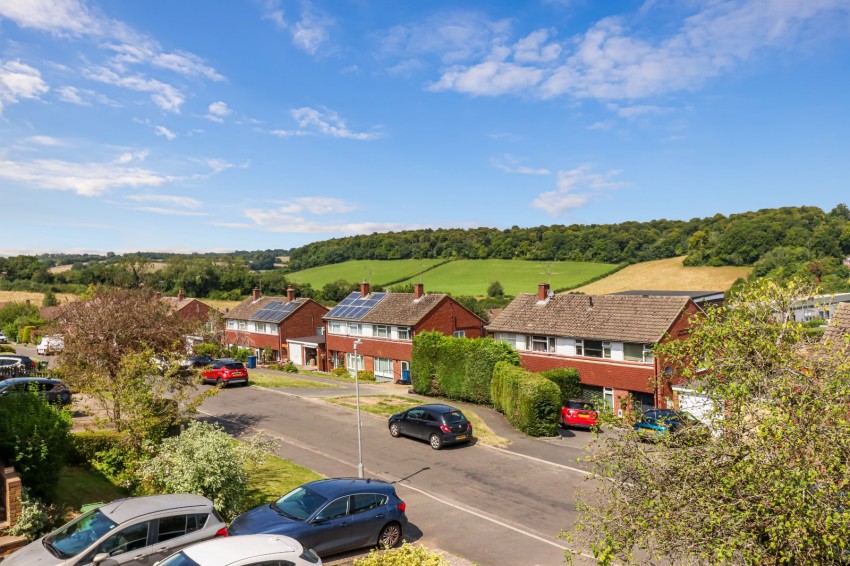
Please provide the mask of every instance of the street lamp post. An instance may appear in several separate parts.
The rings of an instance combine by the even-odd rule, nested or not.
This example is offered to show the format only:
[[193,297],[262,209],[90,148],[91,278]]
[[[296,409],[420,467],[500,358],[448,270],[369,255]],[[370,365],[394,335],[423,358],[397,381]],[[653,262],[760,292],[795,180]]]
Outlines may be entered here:
[[355,378],[356,406],[357,426],[358,456],[358,477],[362,479],[364,476],[364,469],[362,455],[361,426],[360,401],[359,390],[359,362],[357,352],[358,345],[362,344],[362,339],[358,339],[353,342],[354,352]]

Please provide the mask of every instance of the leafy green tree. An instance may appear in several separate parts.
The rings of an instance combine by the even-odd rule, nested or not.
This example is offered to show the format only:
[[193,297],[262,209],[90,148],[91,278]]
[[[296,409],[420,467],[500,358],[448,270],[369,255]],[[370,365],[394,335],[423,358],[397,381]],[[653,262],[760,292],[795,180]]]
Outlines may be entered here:
[[504,290],[502,284],[498,281],[494,281],[488,286],[487,291],[487,296],[493,298],[500,297],[504,296]]
[[358,288],[357,284],[341,279],[327,283],[322,287],[321,294],[321,298],[325,301],[331,303],[336,303],[342,300],[352,292]]
[[713,434],[695,437],[703,442],[683,448],[681,435],[661,435],[657,446],[648,449],[630,427],[607,436],[593,456],[594,471],[602,477],[591,492],[583,495],[579,508],[582,515],[571,538],[589,545],[600,563],[650,563],[662,558],[672,563],[703,564],[781,564],[816,565],[846,562],[850,535],[848,504],[850,469],[850,421],[847,416],[850,393],[850,358],[847,344],[820,345],[806,342],[805,328],[794,320],[791,307],[795,300],[816,294],[816,290],[796,280],[783,285],[764,279],[745,288],[731,298],[724,308],[709,310],[693,324],[689,340],[674,341],[662,346],[656,354],[670,363],[709,400],[707,421]]
[[50,307],[59,305],[59,301],[54,292],[50,289],[47,289],[44,294],[42,304],[43,307]]

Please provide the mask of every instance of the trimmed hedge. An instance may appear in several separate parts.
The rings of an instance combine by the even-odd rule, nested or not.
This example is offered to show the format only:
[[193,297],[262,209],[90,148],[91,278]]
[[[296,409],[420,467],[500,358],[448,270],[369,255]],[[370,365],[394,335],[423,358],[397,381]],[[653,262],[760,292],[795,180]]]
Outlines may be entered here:
[[491,388],[495,409],[504,414],[509,422],[517,429],[530,436],[553,436],[556,432],[556,424],[560,403],[561,393],[557,385],[544,377],[500,361],[495,367]]
[[560,390],[561,406],[565,406],[568,399],[582,398],[582,391],[579,373],[575,368],[557,368],[540,372],[540,375],[556,384]]
[[474,339],[449,337],[437,332],[425,332],[414,337],[411,377],[414,390],[418,393],[427,395],[444,396],[450,399],[485,404],[491,404],[490,384],[493,376],[493,369],[497,362],[502,361],[514,365],[519,365],[519,356],[511,347],[504,343],[494,341],[490,338]]
[[121,446],[123,438],[123,434],[113,430],[100,430],[96,431],[90,431],[76,432],[71,435],[71,448],[70,459],[71,463],[79,465],[87,465],[96,460],[98,453],[106,453]]

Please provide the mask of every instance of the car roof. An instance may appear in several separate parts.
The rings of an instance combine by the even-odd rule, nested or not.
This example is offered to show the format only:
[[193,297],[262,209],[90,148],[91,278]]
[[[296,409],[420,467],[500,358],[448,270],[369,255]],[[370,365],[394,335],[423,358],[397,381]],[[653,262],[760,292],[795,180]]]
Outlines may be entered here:
[[141,516],[162,511],[175,510],[184,508],[205,507],[212,509],[212,502],[205,497],[193,494],[166,494],[122,499],[116,500],[98,509],[118,524]]
[[2,385],[11,385],[23,383],[41,383],[58,384],[62,382],[57,379],[48,378],[30,377],[13,377],[2,380]]
[[251,558],[263,558],[267,561],[274,560],[273,554],[294,554],[299,557],[303,551],[302,545],[292,538],[285,535],[253,534],[233,537],[221,537],[202,542],[183,549],[183,553],[201,566],[226,566],[235,562]]
[[347,478],[331,478],[313,481],[303,486],[306,487],[328,498],[333,498],[355,492],[371,492],[389,494],[394,493],[394,489],[392,485],[380,480],[373,479]]
[[423,409],[435,412],[440,414],[454,411],[458,411],[460,409],[443,404],[426,404],[411,408],[414,409]]

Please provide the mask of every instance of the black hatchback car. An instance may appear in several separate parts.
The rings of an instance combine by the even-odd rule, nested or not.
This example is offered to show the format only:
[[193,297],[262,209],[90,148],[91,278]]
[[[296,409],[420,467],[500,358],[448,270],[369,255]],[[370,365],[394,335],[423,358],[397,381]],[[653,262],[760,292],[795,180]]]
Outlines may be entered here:
[[36,393],[44,397],[48,402],[66,405],[71,403],[72,397],[72,392],[59,379],[27,377],[14,377],[0,381],[0,398],[12,395],[18,395],[30,392]]
[[433,449],[438,450],[445,445],[469,442],[472,438],[472,425],[460,410],[447,405],[439,404],[429,404],[415,407],[403,412],[389,416],[388,425],[390,433],[395,438],[403,435],[428,441]]

